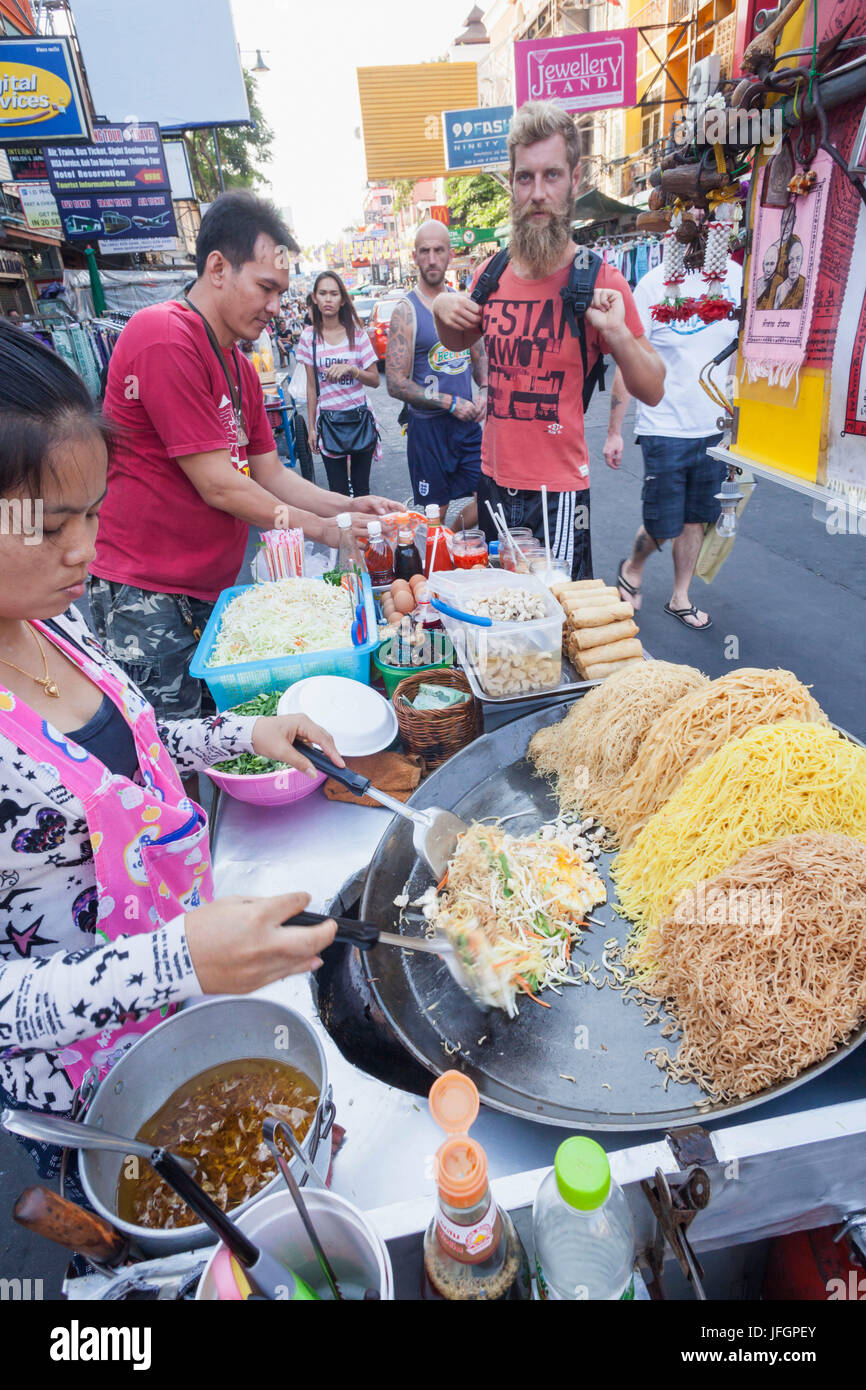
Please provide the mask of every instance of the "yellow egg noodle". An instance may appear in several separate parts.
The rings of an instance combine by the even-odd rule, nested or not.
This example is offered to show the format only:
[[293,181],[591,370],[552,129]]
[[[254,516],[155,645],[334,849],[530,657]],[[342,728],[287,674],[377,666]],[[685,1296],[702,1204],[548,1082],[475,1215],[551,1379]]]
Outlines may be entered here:
[[670,912],[683,891],[733,865],[747,850],[791,834],[809,830],[833,831],[866,841],[866,752],[826,726],[786,721],[771,726],[761,725],[732,740],[688,773],[670,800],[651,817],[632,845],[617,856],[612,867],[622,910],[640,928],[655,925]]
[[628,846],[653,814],[666,803],[688,773],[734,737],[739,737],[758,724],[774,724],[789,718],[804,723],[827,724],[826,716],[803,684],[790,671],[741,668],[687,694],[660,715],[650,727],[621,783],[605,789],[598,799],[598,815],[624,848]]

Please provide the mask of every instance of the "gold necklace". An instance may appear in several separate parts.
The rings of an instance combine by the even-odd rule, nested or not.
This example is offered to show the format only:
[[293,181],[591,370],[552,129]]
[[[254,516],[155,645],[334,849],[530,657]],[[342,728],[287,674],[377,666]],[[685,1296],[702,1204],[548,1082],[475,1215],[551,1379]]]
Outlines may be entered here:
[[8,666],[31,679],[41,686],[49,697],[60,698],[60,692],[56,682],[49,674],[46,654],[38,635],[30,623],[25,620],[25,625],[31,633],[38,646],[42,659],[44,671],[44,676],[40,678],[7,660],[0,658],[0,663]]

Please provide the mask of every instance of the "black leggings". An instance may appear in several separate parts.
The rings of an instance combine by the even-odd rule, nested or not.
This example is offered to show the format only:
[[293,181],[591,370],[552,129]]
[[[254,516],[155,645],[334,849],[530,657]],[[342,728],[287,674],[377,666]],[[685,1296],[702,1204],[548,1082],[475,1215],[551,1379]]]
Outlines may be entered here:
[[338,457],[322,454],[330,490],[348,496],[358,497],[368,495],[372,460],[375,450],[372,446],[370,449]]

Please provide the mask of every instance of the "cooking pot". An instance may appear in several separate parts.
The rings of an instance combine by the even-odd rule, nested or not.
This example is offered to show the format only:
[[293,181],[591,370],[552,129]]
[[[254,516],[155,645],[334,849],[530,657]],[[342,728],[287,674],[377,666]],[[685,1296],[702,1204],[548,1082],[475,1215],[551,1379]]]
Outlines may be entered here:
[[[269,1058],[289,1064],[308,1076],[320,1092],[315,1118],[300,1147],[325,1183],[330,1159],[329,1135],[335,1114],[324,1053],[313,1026],[297,1012],[270,1000],[251,997],[219,997],[185,1008],[142,1037],[115,1064],[96,1090],[83,1122],[132,1137],[178,1088],[200,1073],[224,1062],[254,1058]],[[83,1188],[95,1210],[128,1236],[142,1255],[171,1254],[211,1244],[214,1236],[202,1222],[176,1229],[160,1230],[131,1225],[117,1216],[117,1187],[124,1154],[91,1150],[80,1152],[79,1167]],[[254,1196],[231,1210],[234,1218],[262,1198],[284,1186],[279,1173]],[[296,1158],[291,1168],[300,1184],[307,1176]]]

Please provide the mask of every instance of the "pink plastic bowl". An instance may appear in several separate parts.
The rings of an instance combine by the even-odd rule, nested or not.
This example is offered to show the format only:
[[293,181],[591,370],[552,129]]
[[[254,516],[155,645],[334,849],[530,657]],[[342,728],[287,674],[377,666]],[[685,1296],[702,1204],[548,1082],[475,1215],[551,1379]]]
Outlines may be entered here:
[[222,773],[212,769],[206,769],[207,774],[220,789],[239,801],[264,806],[278,806],[301,800],[322,785],[326,779],[326,774],[317,772],[315,780],[294,769],[284,769],[278,772],[256,775],[242,775]]

